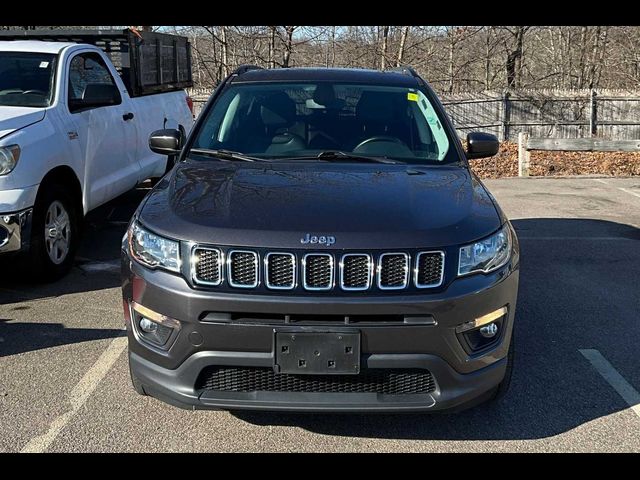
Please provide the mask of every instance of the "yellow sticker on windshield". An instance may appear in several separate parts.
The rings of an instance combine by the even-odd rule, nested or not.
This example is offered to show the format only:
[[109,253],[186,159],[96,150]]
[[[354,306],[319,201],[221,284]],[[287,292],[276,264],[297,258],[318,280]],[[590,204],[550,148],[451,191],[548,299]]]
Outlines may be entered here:
[[418,96],[416,93],[408,92],[407,95],[407,99],[410,101],[418,102],[419,97]]

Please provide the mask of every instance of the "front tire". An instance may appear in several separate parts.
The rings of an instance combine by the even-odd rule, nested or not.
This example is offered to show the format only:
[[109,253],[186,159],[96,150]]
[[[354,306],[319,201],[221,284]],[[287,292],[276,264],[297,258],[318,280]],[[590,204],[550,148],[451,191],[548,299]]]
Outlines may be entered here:
[[67,274],[72,267],[78,243],[79,232],[78,223],[78,214],[72,197],[62,185],[56,184],[45,185],[39,193],[34,207],[28,260],[31,279],[37,282],[48,282],[56,280]]

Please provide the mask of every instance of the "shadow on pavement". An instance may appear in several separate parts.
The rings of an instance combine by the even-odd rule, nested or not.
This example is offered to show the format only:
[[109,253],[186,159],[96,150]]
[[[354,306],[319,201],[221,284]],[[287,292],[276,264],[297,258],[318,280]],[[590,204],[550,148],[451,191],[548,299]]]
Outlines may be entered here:
[[149,186],[145,185],[126,193],[89,213],[86,218],[80,245],[77,253],[75,265],[67,276],[53,283],[38,283],[29,278],[22,266],[20,257],[0,259],[0,305],[19,301],[53,297],[61,295],[113,288],[120,285],[119,264],[121,242],[129,221],[135,210],[149,190]]
[[314,432],[330,435],[391,439],[490,440],[545,438],[565,432],[591,421],[619,412],[628,406],[591,366],[578,349],[597,348],[635,388],[640,390],[640,366],[637,361],[637,346],[640,342],[638,273],[640,269],[640,229],[627,225],[597,220],[536,218],[512,221],[520,239],[521,255],[520,287],[515,329],[516,350],[514,375],[510,391],[501,402],[483,405],[455,414],[375,414],[371,415],[351,414],[337,415],[247,412],[233,411],[234,416],[254,424],[295,426]]
[[113,329],[65,328],[62,324],[40,323],[10,322],[6,319],[0,319],[0,358],[6,356],[58,346],[79,343],[88,341],[118,337],[126,334],[125,330]]

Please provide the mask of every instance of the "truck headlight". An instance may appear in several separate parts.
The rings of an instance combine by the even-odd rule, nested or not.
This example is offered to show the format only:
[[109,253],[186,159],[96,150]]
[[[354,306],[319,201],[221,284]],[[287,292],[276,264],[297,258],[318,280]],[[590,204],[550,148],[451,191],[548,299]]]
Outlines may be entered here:
[[0,147],[0,176],[5,175],[11,172],[15,167],[19,159],[21,150],[18,145],[10,145],[8,146]]
[[507,223],[500,230],[491,236],[470,245],[465,246],[460,249],[459,257],[458,276],[479,272],[487,273],[495,270],[506,264],[510,257],[512,248],[512,243],[511,232]]
[[135,260],[144,265],[151,268],[163,268],[170,271],[179,272],[181,264],[179,250],[179,242],[168,239],[142,228],[137,221],[133,221],[130,227],[128,236],[130,253]]

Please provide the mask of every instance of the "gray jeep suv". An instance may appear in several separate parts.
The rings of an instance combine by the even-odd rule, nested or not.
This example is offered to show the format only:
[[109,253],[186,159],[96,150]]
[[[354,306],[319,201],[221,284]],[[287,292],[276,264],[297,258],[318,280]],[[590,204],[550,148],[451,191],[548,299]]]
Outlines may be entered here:
[[266,70],[245,65],[233,73],[215,90],[187,139],[173,129],[155,132],[149,140],[152,151],[176,157],[176,166],[156,185],[135,212],[122,245],[122,288],[129,343],[129,365],[135,390],[181,407],[310,411],[427,411],[465,407],[502,396],[509,385],[513,360],[512,336],[518,286],[519,248],[515,232],[493,197],[470,170],[467,159],[494,156],[499,144],[492,134],[470,133],[465,151],[433,90],[410,67],[394,71],[299,68]]

